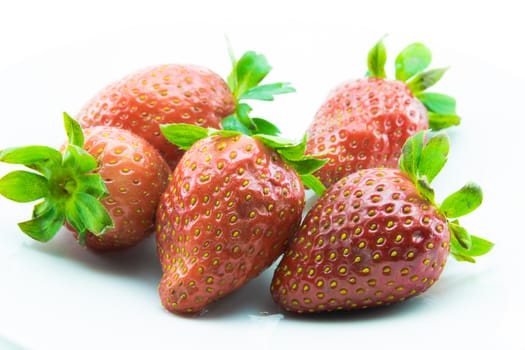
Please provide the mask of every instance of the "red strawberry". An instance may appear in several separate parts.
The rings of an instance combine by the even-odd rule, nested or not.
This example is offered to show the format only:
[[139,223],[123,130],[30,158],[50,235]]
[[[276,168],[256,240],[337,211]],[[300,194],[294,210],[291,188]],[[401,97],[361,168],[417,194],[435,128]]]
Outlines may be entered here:
[[455,100],[451,97],[442,94],[423,92],[441,78],[447,69],[436,69],[425,71],[431,61],[431,53],[424,45],[417,43],[407,46],[396,58],[396,80],[387,80],[384,68],[386,60],[386,51],[381,39],[370,52],[368,58],[369,71],[366,78],[345,82],[336,88],[317,112],[308,130],[308,137],[307,153],[325,153],[330,161],[315,174],[327,187],[346,175],[362,169],[384,166],[389,167],[397,166],[402,147],[406,140],[417,132],[428,128],[439,129],[460,123],[455,111]]
[[160,197],[168,183],[168,177],[171,172],[169,166],[154,147],[146,141],[129,131],[104,126],[85,129],[86,140],[83,148],[97,159],[98,166],[93,172],[99,174],[105,182],[109,195],[102,200],[113,221],[114,227],[101,235],[87,233],[86,242],[88,247],[99,249],[112,249],[133,246],[155,231],[154,219]]
[[158,253],[164,273],[159,286],[159,293],[163,306],[171,312],[190,313],[199,312],[209,304],[239,288],[272,264],[282,253],[290,235],[299,225],[304,205],[304,188],[297,171],[308,174],[312,169],[310,162],[320,164],[316,160],[304,159],[305,140],[299,144],[283,143],[281,138],[258,134],[252,137],[233,131],[210,131],[188,125],[170,125],[162,129],[170,140],[185,148],[190,147],[174,171],[169,185],[161,200],[157,216],[157,239]]
[[[239,61],[235,63],[227,84],[223,79],[209,69],[192,65],[179,65],[173,64],[150,67],[139,71],[109,85],[89,101],[76,118],[84,128],[103,125],[127,129],[144,138],[159,150],[172,168],[176,165],[182,154],[181,150],[170,143],[160,134],[159,125],[169,123],[187,123],[205,127],[220,128],[222,120],[235,112],[237,103],[243,99],[272,99],[273,94],[284,93],[294,91],[285,84],[280,83],[264,86],[256,86],[268,74],[271,68],[264,57],[248,51]],[[261,92],[270,93],[262,96]],[[268,86],[272,87],[271,92]]]
[[191,65],[167,64],[143,69],[127,76],[120,80],[111,84],[102,90],[85,105],[77,118],[83,128],[102,125],[113,126],[129,130],[141,136],[155,146],[172,166],[176,164],[182,152],[164,139],[159,131],[159,124],[181,122],[190,123],[201,126],[218,128],[222,119],[232,114],[235,108],[234,96],[223,79],[213,72],[205,68]]
[[170,168],[152,145],[129,131],[105,126],[89,128],[85,130],[85,138],[80,126],[65,113],[64,118],[69,140],[62,153],[49,147],[34,146],[6,149],[0,153],[0,160],[7,163],[22,164],[38,172],[15,171],[4,176],[0,181],[0,193],[10,199],[21,202],[28,202],[44,198],[35,207],[32,220],[18,224],[23,231],[34,239],[44,242],[52,238],[64,223],[75,231],[76,236],[80,242],[95,250],[106,250],[123,248],[135,245],[154,231],[154,217],[160,196],[167,184]]
[[437,281],[443,270],[449,251],[460,260],[475,261],[472,257],[487,253],[493,244],[475,236],[470,236],[457,220],[448,220],[467,214],[478,207],[482,199],[482,193],[477,185],[471,183],[445,199],[439,207],[435,202],[433,190],[428,186],[444,164],[448,150],[448,140],[445,135],[437,135],[425,141],[423,131],[409,139],[404,149],[400,163],[402,171],[394,169],[365,169],[342,178],[325,193],[307,214],[300,229],[293,238],[273,277],[271,291],[274,301],[287,310],[301,313],[364,308],[395,303],[423,293]]

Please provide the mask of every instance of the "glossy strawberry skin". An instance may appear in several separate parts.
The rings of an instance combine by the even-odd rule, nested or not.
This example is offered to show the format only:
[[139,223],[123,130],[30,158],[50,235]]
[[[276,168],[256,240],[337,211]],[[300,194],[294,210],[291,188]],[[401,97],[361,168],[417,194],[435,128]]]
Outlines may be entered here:
[[301,227],[293,238],[273,277],[271,291],[273,299],[286,310],[301,313],[365,308],[389,304],[407,299],[425,292],[439,277],[444,267],[449,251],[450,235],[446,221],[429,203],[418,195],[413,184],[403,173],[393,169],[366,169],[343,178],[324,194],[306,216]]
[[304,189],[298,175],[284,163],[278,154],[265,146],[260,141],[244,135],[226,137],[216,135],[198,141],[187,151],[174,171],[169,185],[163,196],[158,210],[156,240],[161,264],[164,274],[159,286],[159,292],[162,303],[168,311],[182,313],[193,313],[201,311],[210,303],[239,288],[267,268],[281,255],[290,236],[299,225],[304,204]]
[[362,169],[378,167],[396,167],[404,144],[407,138],[419,131],[429,128],[427,110],[421,102],[414,96],[405,83],[399,81],[376,78],[368,78],[346,82],[336,88],[317,112],[308,130],[307,153],[314,154],[319,153],[329,159],[326,165],[315,173],[325,185],[329,186],[348,174]]
[[177,147],[165,140],[159,129],[159,124],[178,123],[187,123],[207,127],[220,128],[220,121],[233,113],[235,104],[232,94],[225,81],[213,72],[205,68],[191,65],[179,65],[171,64],[146,68],[109,85],[89,101],[78,114],[77,119],[83,128],[105,125],[126,129],[131,131],[145,139],[158,149],[172,168],[176,165],[183,152]]
[[103,199],[102,203],[109,213],[114,223],[114,228],[99,236],[90,233],[86,234],[86,247],[96,250],[113,250],[126,248],[135,245],[154,232],[154,218],[160,197],[168,183],[168,178],[171,172],[169,166],[152,145],[136,135],[126,130],[103,126],[84,129],[85,138],[84,149],[96,158],[99,165],[95,172],[101,175],[110,195]]

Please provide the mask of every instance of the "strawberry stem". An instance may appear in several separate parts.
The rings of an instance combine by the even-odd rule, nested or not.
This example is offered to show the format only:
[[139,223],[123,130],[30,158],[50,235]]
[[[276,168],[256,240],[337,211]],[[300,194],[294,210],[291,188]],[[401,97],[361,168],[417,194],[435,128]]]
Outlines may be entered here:
[[[416,98],[420,100],[426,108],[429,113],[429,128],[435,131],[439,130],[460,124],[460,118],[456,113],[455,107],[456,103],[454,98],[443,94],[424,92],[429,88],[438,82],[443,76],[449,67],[425,70],[430,66],[432,58],[432,53],[423,43],[412,43],[404,48],[396,57],[395,62],[395,79],[405,82]],[[387,58],[387,54],[385,46],[382,37],[368,53],[368,70],[366,76],[385,79],[387,75],[385,71],[385,66]]]
[[385,46],[383,42],[384,36],[370,50],[368,54],[368,69],[367,76],[381,78],[386,78],[385,66],[387,58],[387,52]]
[[279,135],[279,128],[267,121],[263,123],[257,123],[256,118],[250,118],[249,113],[253,110],[248,104],[242,101],[249,100],[273,101],[275,95],[290,93],[296,91],[290,83],[282,82],[260,85],[272,69],[264,55],[249,51],[245,52],[239,60],[236,59],[228,39],[227,38],[228,51],[232,65],[232,70],[227,78],[227,82],[236,100],[236,105],[235,114],[223,120],[222,125],[225,128],[234,128],[248,135],[258,133],[267,133],[271,130],[271,135]]
[[80,244],[85,244],[85,236],[88,231],[98,236],[113,227],[113,222],[104,206],[100,203],[100,199],[108,195],[106,186],[100,175],[92,173],[97,166],[97,160],[83,149],[84,137],[80,125],[64,112],[64,124],[68,138],[68,145],[63,153],[45,146],[31,146],[10,148],[0,151],[0,161],[11,164],[23,165],[36,172],[18,170],[9,173],[0,179],[0,194],[11,200],[19,202],[30,202],[38,200],[43,200],[34,206],[32,218],[27,221],[19,223],[20,229],[30,237],[41,242],[46,242],[54,237],[66,221],[78,232]]
[[451,236],[451,254],[459,261],[475,262],[474,257],[486,254],[491,250],[494,244],[482,238],[468,234],[467,230],[460,225],[457,218],[469,214],[481,205],[483,197],[481,189],[477,184],[470,182],[459,190],[445,198],[440,206],[435,202],[434,191],[431,186],[431,182],[438,174],[446,163],[449,149],[449,140],[445,133],[432,134],[428,131],[421,131],[408,139],[405,144],[399,162],[400,170],[407,174],[414,183],[420,195],[427,200],[446,218]]

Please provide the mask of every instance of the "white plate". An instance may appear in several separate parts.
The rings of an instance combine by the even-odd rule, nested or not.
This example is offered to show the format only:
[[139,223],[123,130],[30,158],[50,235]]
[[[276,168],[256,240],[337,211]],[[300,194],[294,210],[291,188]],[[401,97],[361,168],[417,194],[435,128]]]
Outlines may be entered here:
[[[462,220],[471,232],[497,242],[494,251],[474,265],[450,260],[440,280],[425,294],[393,307],[357,312],[310,317],[285,314],[272,301],[268,289],[272,273],[271,269],[237,292],[209,307],[201,317],[180,317],[164,311],[158,299],[157,284],[161,274],[152,238],[130,251],[98,255],[79,247],[67,230],[45,245],[30,240],[19,231],[15,223],[29,218],[31,207],[0,199],[0,349],[72,349],[117,348],[140,349],[174,348],[186,343],[195,347],[275,349],[301,341],[300,348],[416,348],[525,349],[525,343],[520,335],[525,319],[523,270],[520,249],[525,242],[522,221],[525,195],[520,167],[525,149],[522,134],[525,116],[522,108],[524,73],[508,74],[523,68],[519,57],[509,56],[513,44],[505,21],[488,29],[477,19],[463,32],[456,33],[457,26],[443,20],[428,20],[436,27],[415,35],[409,25],[391,21],[365,32],[363,17],[346,25],[325,25],[313,18],[318,9],[309,9],[313,24],[304,19],[292,26],[279,14],[268,27],[240,25],[241,20],[223,25],[204,24],[189,31],[191,20],[156,23],[155,27],[150,19],[140,23],[141,9],[133,7],[128,23],[121,18],[110,25],[104,22],[113,16],[104,14],[101,26],[89,31],[82,13],[70,9],[62,32],[58,38],[61,16],[32,16],[34,39],[27,30],[18,35],[34,50],[9,38],[4,44],[13,49],[0,62],[0,119],[0,147],[33,144],[60,145],[65,138],[60,120],[63,110],[75,114],[85,101],[106,84],[142,66],[168,62],[202,64],[225,76],[230,68],[222,33],[227,32],[238,55],[250,48],[264,53],[275,68],[267,81],[291,81],[299,92],[278,98],[273,104],[254,104],[259,113],[280,124],[287,136],[299,137],[330,89],[343,80],[364,75],[367,51],[383,33],[388,32],[389,69],[393,68],[394,53],[413,40],[427,42],[435,54],[435,67],[446,65],[453,67],[434,90],[455,95],[463,121],[461,127],[451,130],[451,159],[435,183],[439,199],[472,179],[480,184],[486,197],[481,209]],[[21,8],[15,8],[10,23],[14,26],[24,13]],[[507,47],[501,40],[509,40],[508,52],[497,54],[490,49]],[[352,8],[352,19],[371,8]],[[90,9],[85,16],[95,18],[97,9]],[[109,7],[115,17],[120,8],[116,5]],[[476,31],[486,34],[499,29],[498,35],[482,36]],[[14,168],[0,165],[0,174]],[[473,49],[481,49],[484,56],[479,58]],[[328,5],[319,15],[330,13]],[[174,7],[160,12],[176,12]]]

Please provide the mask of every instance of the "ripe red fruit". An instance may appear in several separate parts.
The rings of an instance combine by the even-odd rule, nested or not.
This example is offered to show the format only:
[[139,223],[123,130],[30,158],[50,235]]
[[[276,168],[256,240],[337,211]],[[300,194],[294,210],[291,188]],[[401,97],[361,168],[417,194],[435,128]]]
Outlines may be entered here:
[[89,101],[82,109],[77,118],[83,128],[104,125],[127,129],[144,138],[159,150],[171,166],[175,166],[183,152],[160,135],[159,124],[184,122],[207,127],[219,128],[221,120],[235,112],[235,98],[224,80],[216,74],[208,69],[192,65],[167,64],[143,69],[127,76],[107,86]]
[[7,163],[24,165],[37,172],[13,171],[0,179],[0,194],[10,199],[20,202],[29,202],[42,199],[34,208],[32,219],[19,224],[20,229],[34,239],[45,242],[53,238],[64,224],[75,231],[75,235],[81,244],[96,250],[108,250],[125,248],[136,244],[154,231],[154,217],[160,196],[166,186],[170,170],[168,165],[152,145],[129,131],[105,126],[89,128],[83,132],[78,123],[65,114],[64,120],[69,142],[63,147],[62,152],[43,146],[33,146],[5,149],[0,152],[0,160]]
[[314,154],[325,154],[329,160],[326,165],[315,173],[327,187],[346,175],[359,170],[374,167],[396,167],[405,141],[416,132],[430,128],[436,130],[460,123],[455,111],[455,100],[451,97],[442,94],[423,92],[441,78],[446,69],[436,69],[425,71],[431,60],[431,53],[426,47],[418,43],[407,46],[396,58],[396,80],[387,80],[384,68],[386,60],[386,51],[383,44],[380,40],[369,53],[368,62],[369,68],[368,77],[343,83],[330,93],[327,99],[317,112],[307,132],[308,136],[307,153]]
[[435,203],[433,192],[429,185],[444,164],[448,150],[448,141],[444,135],[438,135],[426,141],[422,132],[410,138],[404,150],[400,164],[402,170],[373,168],[359,171],[341,179],[326,192],[306,215],[301,227],[293,238],[273,277],[271,291],[273,299],[286,310],[296,312],[316,312],[374,307],[405,300],[424,292],[436,282],[442,273],[449,251],[460,260],[475,261],[472,257],[487,253],[492,248],[492,243],[469,234],[457,221],[448,219],[463,216],[478,207],[482,199],[481,189],[472,183],[446,198],[440,206]]
[[[268,267],[281,255],[290,235],[295,231],[300,222],[304,205],[304,192],[303,181],[314,189],[319,189],[319,184],[311,173],[325,162],[305,155],[306,137],[298,144],[276,136],[277,128],[268,122],[261,119],[255,120],[246,115],[232,120],[226,126],[232,128],[225,130],[210,130],[187,124],[164,125],[160,129],[168,139],[187,151],[173,172],[171,180],[161,199],[157,215],[157,231],[156,235],[159,259],[164,273],[159,286],[159,292],[162,303],[167,310],[180,313],[194,313],[203,310],[207,305],[241,287]],[[271,134],[259,133],[263,129]]]
[[155,228],[154,221],[159,200],[167,184],[171,170],[163,158],[151,144],[129,131],[110,127],[94,127],[85,129],[85,140],[84,149],[97,159],[98,166],[92,172],[101,176],[107,188],[108,196],[102,199],[102,203],[109,213],[113,222],[113,228],[108,230],[102,236],[87,232],[86,245],[91,248],[102,250],[123,248],[133,246],[154,232]]
[[242,134],[231,136],[216,135],[200,140],[187,151],[174,171],[169,185],[161,200],[157,217],[157,234],[158,253],[164,273],[159,288],[161,300],[166,309],[176,312],[199,312],[207,305],[237,289],[258,275],[280,256],[289,237],[299,224],[304,204],[304,188],[296,172],[283,161],[277,152],[264,145],[261,141]]

